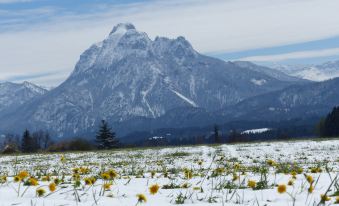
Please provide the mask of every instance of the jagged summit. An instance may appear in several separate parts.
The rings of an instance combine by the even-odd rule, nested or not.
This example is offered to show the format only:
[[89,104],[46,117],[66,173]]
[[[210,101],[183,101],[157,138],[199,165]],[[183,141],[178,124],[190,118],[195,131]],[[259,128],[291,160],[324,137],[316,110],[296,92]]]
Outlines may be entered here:
[[[198,53],[194,50],[192,46],[184,37],[180,36],[175,39],[171,39],[164,37],[156,37],[154,41],[151,40],[145,32],[141,32],[136,30],[134,25],[128,23],[123,25],[122,23],[115,26],[109,36],[101,42],[94,44],[81,55],[80,59],[76,65],[75,69],[71,76],[75,76],[84,73],[90,72],[94,70],[106,69],[111,65],[123,60],[127,61],[127,58],[136,58],[138,57],[147,59],[155,57],[164,58],[171,56],[175,60],[182,63],[190,58],[197,57]],[[104,67],[97,65],[107,65]]]
[[110,35],[116,33],[124,33],[129,30],[136,30],[135,26],[133,24],[129,23],[121,23],[117,24],[117,25],[113,27],[112,32],[111,30]]

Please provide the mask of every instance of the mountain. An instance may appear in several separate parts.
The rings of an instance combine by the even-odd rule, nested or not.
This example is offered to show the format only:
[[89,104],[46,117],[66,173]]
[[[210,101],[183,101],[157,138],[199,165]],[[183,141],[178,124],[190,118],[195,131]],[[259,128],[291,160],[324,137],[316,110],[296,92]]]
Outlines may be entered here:
[[143,126],[144,119],[157,120],[166,115],[171,117],[178,122],[171,112],[179,108],[200,109],[210,112],[235,104],[247,98],[273,91],[279,90],[296,83],[292,81],[283,81],[261,72],[255,71],[235,64],[199,54],[184,37],[173,39],[158,37],[152,40],[144,32],[140,32],[131,24],[120,24],[115,26],[106,39],[93,45],[82,54],[72,73],[66,81],[56,88],[31,102],[24,105],[14,113],[0,117],[0,127],[5,130],[13,130],[13,124],[17,128],[48,129],[58,136],[72,136],[80,133],[95,129],[100,119],[108,119],[119,132],[119,127],[124,127],[126,132],[136,130],[133,120],[137,119]]
[[3,82],[5,83],[0,83],[0,114],[4,112],[7,112],[15,109],[27,102],[44,94],[48,91],[44,89],[43,88],[28,82],[25,82],[20,84],[8,82]]
[[245,61],[235,61],[233,63],[242,68],[250,69],[251,70],[261,73],[265,74],[273,78],[283,81],[301,83],[305,83],[308,81],[301,78],[293,76],[288,75],[285,73],[281,71],[264,66],[258,65],[251,62]]
[[248,120],[252,121],[256,120],[265,121],[275,121],[297,119],[304,119],[319,118],[327,114],[335,106],[339,105],[339,98],[338,94],[339,82],[339,78],[305,85],[299,85],[291,86],[282,90],[269,93],[246,99],[235,105],[226,108],[220,112],[223,116],[227,117],[233,120]]
[[323,64],[316,65],[310,66],[300,66],[286,65],[280,66],[282,65],[274,66],[273,68],[292,76],[309,80],[316,81],[322,81],[332,79],[338,77],[339,77],[339,60],[337,61],[327,62]]

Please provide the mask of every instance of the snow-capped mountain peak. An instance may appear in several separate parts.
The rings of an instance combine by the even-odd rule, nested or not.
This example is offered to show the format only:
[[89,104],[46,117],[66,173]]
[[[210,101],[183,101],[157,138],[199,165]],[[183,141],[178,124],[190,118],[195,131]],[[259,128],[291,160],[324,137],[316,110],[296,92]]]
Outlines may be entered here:
[[311,65],[307,66],[303,65],[274,65],[273,68],[292,76],[314,81],[323,81],[339,77],[339,61],[330,61],[332,62],[327,62],[322,64],[316,65]]
[[129,23],[119,23],[118,25],[114,26],[112,30],[109,35],[116,34],[122,34],[126,33],[129,30],[136,30],[135,26],[133,24]]

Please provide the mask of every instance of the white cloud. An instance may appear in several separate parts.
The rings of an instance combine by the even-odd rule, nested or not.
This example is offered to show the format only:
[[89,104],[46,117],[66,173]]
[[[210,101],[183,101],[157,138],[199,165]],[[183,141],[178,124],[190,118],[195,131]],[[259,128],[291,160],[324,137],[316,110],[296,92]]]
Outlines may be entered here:
[[333,48],[331,49],[316,50],[306,51],[292,52],[288,53],[273,55],[253,56],[239,59],[239,60],[246,61],[266,62],[271,62],[288,60],[295,59],[301,59],[308,58],[323,57],[339,55],[339,48]]
[[19,3],[30,2],[33,0],[0,0],[0,4],[4,4],[15,3]]
[[174,0],[172,1],[157,1],[149,3],[140,3],[121,6],[98,5],[100,12],[83,15],[78,14],[56,17],[49,21],[41,24],[11,24],[9,29],[0,31],[0,74],[7,71],[20,73],[57,71],[61,69],[68,69],[70,73],[81,53],[93,43],[102,40],[109,32],[114,24],[121,22],[133,22],[139,30],[149,33],[152,38],[158,35],[172,37],[185,36],[199,52],[229,52],[291,44],[321,39],[339,35],[338,21],[339,17],[339,1],[335,0],[242,0]]

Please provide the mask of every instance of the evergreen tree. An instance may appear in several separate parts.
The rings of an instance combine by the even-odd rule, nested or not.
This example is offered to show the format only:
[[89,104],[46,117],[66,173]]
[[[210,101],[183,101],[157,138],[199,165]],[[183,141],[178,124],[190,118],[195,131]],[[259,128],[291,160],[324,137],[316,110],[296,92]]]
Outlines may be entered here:
[[219,129],[218,125],[215,125],[214,128],[214,139],[215,143],[221,143],[221,137],[220,139]]
[[21,151],[25,153],[34,152],[32,151],[33,149],[33,140],[30,134],[30,132],[26,129],[23,134],[21,144]]
[[100,128],[96,136],[97,148],[100,149],[110,149],[115,147],[118,145],[118,141],[115,136],[115,134],[116,133],[112,132],[107,123],[105,120],[102,120]]
[[331,113],[329,113],[325,119],[326,120],[321,120],[318,125],[318,131],[320,131],[320,135],[322,136],[331,137],[339,136],[339,107],[334,107]]

